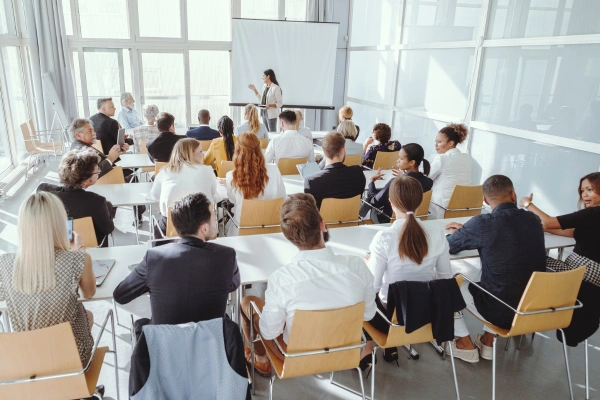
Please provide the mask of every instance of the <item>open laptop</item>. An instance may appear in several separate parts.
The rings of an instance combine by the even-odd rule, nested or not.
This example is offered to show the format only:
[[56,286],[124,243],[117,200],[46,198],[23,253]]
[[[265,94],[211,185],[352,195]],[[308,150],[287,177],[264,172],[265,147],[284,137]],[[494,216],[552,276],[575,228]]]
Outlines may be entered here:
[[93,260],[92,263],[93,272],[94,272],[96,280],[96,286],[100,286],[106,278],[108,274],[115,264],[116,260],[114,259],[106,259],[104,260]]
[[321,171],[318,164],[315,162],[309,162],[305,164],[300,164],[296,165],[297,168],[303,180],[306,180],[308,177],[313,175]]

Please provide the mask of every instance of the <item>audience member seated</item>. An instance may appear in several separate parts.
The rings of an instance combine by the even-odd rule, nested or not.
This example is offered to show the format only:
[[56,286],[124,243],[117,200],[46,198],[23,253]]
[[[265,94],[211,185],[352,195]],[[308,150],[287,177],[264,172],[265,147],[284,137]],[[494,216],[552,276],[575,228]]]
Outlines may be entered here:
[[168,163],[155,177],[150,195],[152,199],[159,200],[159,204],[161,216],[158,222],[159,229],[155,227],[155,237],[160,239],[166,231],[167,223],[168,207],[172,207],[177,201],[190,194],[197,193],[203,193],[211,203],[216,203],[218,196],[216,188],[216,178],[211,167],[204,165],[202,149],[197,139],[185,138],[176,143]]
[[[108,155],[111,149],[117,144],[118,138],[119,123],[114,119],[112,118],[115,114],[116,109],[112,100],[112,98],[101,98],[97,100],[97,105],[98,113],[89,117],[92,122],[98,139],[102,145],[103,152]],[[124,142],[128,145],[132,145],[134,140],[126,138]],[[123,149],[126,151],[128,147]]]
[[[482,265],[480,285],[485,289],[512,307],[517,307],[533,272],[538,271],[545,271],[545,244],[542,224],[538,217],[517,207],[516,202],[517,197],[511,180],[504,175],[494,175],[485,180],[483,187],[484,200],[491,208],[493,212],[475,216],[463,225],[454,222],[447,225],[446,229],[457,230],[447,237],[450,247],[450,253],[455,254],[464,250],[478,249]],[[468,308],[496,326],[505,329],[510,329],[514,316],[513,312],[495,299],[471,285],[463,285],[462,290],[463,296]],[[474,344],[479,348],[481,357],[488,360],[493,360],[493,345],[494,333],[484,325],[484,335],[478,334]],[[453,345],[454,357],[461,357],[462,352],[457,350],[471,347],[471,339],[463,341],[463,337],[469,333],[461,317],[455,321],[455,336],[461,337]]]
[[[388,124],[378,123],[373,128],[372,135],[366,139],[363,145],[364,158],[363,165],[371,169],[372,169],[378,152],[392,152],[399,151],[401,147],[400,141],[391,140],[391,129]],[[374,145],[370,145],[377,139],[378,144]]]
[[191,129],[186,132],[186,136],[192,138],[199,140],[212,140],[219,137],[219,131],[213,129],[209,126],[211,118],[209,111],[205,109],[201,109],[198,113],[198,120],[200,125],[198,127]]
[[180,140],[185,138],[185,136],[175,134],[175,119],[172,114],[165,112],[158,113],[156,124],[160,133],[155,139],[148,142],[147,147],[148,156],[153,163],[160,162],[167,162],[171,159],[171,154],[176,143]]
[[550,257],[547,258],[547,267],[555,271],[564,271],[574,269],[583,265],[587,267],[584,280],[600,287],[600,172],[594,172],[582,177],[578,188],[580,209],[576,212],[556,217],[551,217],[532,203],[534,194],[520,199],[520,205],[540,218],[545,231],[555,234],[574,238],[576,243],[573,251],[564,262]]
[[123,154],[128,149],[128,145],[126,143],[123,149],[119,146],[115,144],[106,155],[92,146],[96,139],[96,134],[94,130],[92,121],[84,118],[76,118],[69,127],[70,134],[74,139],[70,148],[72,150],[77,150],[83,148],[91,149],[93,151],[100,157],[100,161],[98,165],[100,169],[100,177],[111,171],[115,162],[118,160],[119,155]]
[[295,108],[294,112],[296,115],[296,129],[299,134],[305,137],[311,141],[312,144],[313,138],[312,133],[310,129],[310,128],[302,126],[302,123],[304,120],[301,110]]
[[[20,207],[18,218],[18,245],[16,253],[8,253],[0,255],[0,301],[6,301],[13,331],[19,332],[42,329],[67,322],[71,325],[82,365],[86,366],[94,345],[94,340],[91,334],[93,323],[93,314],[85,309],[79,298],[78,289],[83,298],[91,298],[96,292],[96,284],[91,257],[83,250],[83,241],[77,233],[73,232],[74,239],[70,244],[67,231],[67,216],[64,206],[58,197],[49,193],[41,192],[29,196]],[[104,387],[98,387],[99,396],[90,399],[102,398]]]
[[42,182],[38,187],[36,192],[51,192],[61,199],[65,207],[68,217],[75,219],[87,217],[92,217],[97,243],[103,247],[109,246],[107,236],[114,231],[114,217],[117,210],[104,197],[85,190],[96,183],[100,174],[100,169],[98,165],[100,158],[94,150],[84,149],[69,151],[62,158],[58,169],[58,173],[62,186]]
[[120,304],[126,304],[149,292],[152,316],[150,320],[144,319],[136,322],[136,334],[145,324],[179,324],[202,321],[224,317],[229,293],[234,291],[240,286],[240,277],[234,249],[214,243],[209,242],[218,236],[217,218],[213,205],[203,193],[196,193],[187,196],[175,203],[172,212],[173,225],[181,238],[178,242],[149,249],[143,259],[132,272],[118,285],[113,294],[115,301]]
[[[397,219],[390,227],[376,234],[369,248],[370,252],[367,256],[369,269],[374,272],[374,288],[379,294],[376,301],[379,309],[385,313],[388,301],[388,286],[399,281],[427,281],[437,279],[447,279],[453,276],[450,263],[449,247],[443,228],[433,225],[425,225],[415,218],[415,212],[421,203],[423,196],[422,184],[416,179],[405,175],[393,179],[389,192],[390,202]],[[455,336],[467,336],[459,339],[470,343],[469,350],[456,352],[455,356],[472,363],[479,361],[479,355],[467,333],[455,332]],[[386,321],[377,314],[371,323],[377,330],[387,333],[390,328]],[[385,349],[384,357],[388,362],[397,360],[398,356],[396,348]],[[373,349],[370,341],[362,354],[365,355]]]
[[308,162],[315,162],[315,156],[312,141],[308,141],[305,137],[299,134],[296,129],[296,115],[294,111],[287,110],[280,113],[279,118],[281,122],[281,126],[283,133],[269,141],[265,154],[265,159],[267,163],[278,163],[279,159],[284,158],[308,158]]
[[[433,181],[428,177],[430,170],[430,164],[424,157],[424,150],[419,144],[413,143],[403,145],[399,153],[399,158],[396,165],[396,169],[392,170],[393,176],[409,176],[418,180],[422,187],[423,193],[432,189]],[[365,217],[370,210],[371,212],[371,220],[377,223],[388,223],[393,212],[389,199],[389,191],[393,180],[391,180],[380,190],[376,188],[375,182],[384,175],[379,168],[377,173],[371,177],[365,201],[372,206],[362,204],[360,216]],[[423,173],[419,171],[419,166],[423,163]],[[379,209],[381,213],[372,210],[372,207]]]
[[220,136],[212,141],[208,150],[204,158],[204,164],[211,166],[216,170],[218,176],[221,176],[221,161],[232,161],[235,150],[236,138],[234,135],[234,125],[232,120],[227,116],[222,116],[218,122],[218,132]]
[[455,147],[466,140],[468,133],[468,129],[465,125],[452,123],[440,130],[437,135],[435,141],[435,149],[438,154],[431,163],[431,170],[429,176],[433,181],[432,194],[432,203],[429,210],[433,218],[443,218],[445,210],[438,206],[447,207],[453,192],[456,185],[471,185],[472,161],[472,157],[468,154],[462,152]]
[[123,92],[120,97],[121,101],[122,109],[119,113],[117,120],[121,127],[127,129],[132,129],[143,125],[142,121],[137,111],[134,106],[135,104],[135,100],[130,92]]
[[[359,155],[363,156],[363,148],[362,144],[354,142],[358,135],[355,124],[351,120],[341,121],[336,130],[336,131],[341,133],[344,136],[346,144],[345,145],[346,156]],[[326,163],[325,157],[319,162],[319,166],[322,170],[325,167]],[[362,162],[362,156],[361,158],[361,164]]]
[[[347,106],[342,106],[344,107],[341,107],[338,113],[338,123],[342,123],[344,121],[352,121],[353,113],[353,111],[351,107]],[[360,130],[359,126],[356,125],[356,138],[360,134]]]
[[[259,141],[256,135],[246,132],[239,135],[233,158],[234,169],[226,174],[225,183],[229,201],[234,204],[233,210],[235,223],[239,225],[242,211],[242,204],[244,199],[268,200],[287,196],[281,175],[277,166],[272,164],[265,164]],[[238,231],[233,224],[228,224],[228,237],[237,235]]]
[[240,135],[241,133],[248,132],[254,133],[260,139],[264,138],[268,138],[268,132],[266,126],[259,120],[258,111],[257,107],[253,104],[247,104],[244,109],[244,122],[233,130],[236,136]]
[[159,110],[157,106],[153,104],[143,106],[143,113],[146,124],[134,128],[132,133],[134,144],[134,149],[135,153],[140,154],[141,150],[140,143],[145,140],[146,145],[151,141],[155,139],[160,133],[156,124],[156,119],[159,113]]
[[[328,239],[328,233],[313,197],[306,194],[295,194],[290,196],[282,206],[281,215],[282,232],[285,238],[295,245],[299,250],[290,263],[278,269],[269,276],[265,300],[254,296],[246,296],[241,301],[242,320],[246,343],[250,343],[250,302],[254,301],[263,314],[261,318],[254,314],[254,331],[260,334],[264,340],[277,339],[285,350],[293,324],[295,310],[321,310],[342,308],[354,305],[360,302],[365,302],[364,320],[371,320],[376,312],[373,276],[361,258],[357,256],[345,255],[337,255],[324,245]],[[271,368],[265,349],[260,341],[255,344],[255,368],[260,375],[270,375]],[[246,352],[248,363],[250,359],[250,352],[247,347]],[[279,350],[273,344],[274,354],[279,354]]]
[[324,136],[322,143],[322,148],[325,156],[326,164],[325,168],[321,171],[304,179],[304,192],[312,194],[316,201],[317,206],[320,210],[322,199],[329,198],[343,199],[354,197],[363,193],[366,183],[366,179],[361,166],[347,166],[342,163],[346,156],[345,147],[346,140],[340,132],[330,132]]

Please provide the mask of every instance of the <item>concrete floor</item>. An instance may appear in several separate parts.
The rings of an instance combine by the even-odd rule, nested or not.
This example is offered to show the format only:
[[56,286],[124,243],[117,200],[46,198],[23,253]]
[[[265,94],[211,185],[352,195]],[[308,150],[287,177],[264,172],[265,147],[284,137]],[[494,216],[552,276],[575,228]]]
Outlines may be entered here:
[[[497,399],[569,399],[562,345],[556,340],[554,332],[542,332],[532,342],[530,336],[523,339],[522,349],[517,351],[515,341],[504,351],[505,339],[499,339],[497,367]],[[378,357],[375,394],[377,399],[451,399],[455,397],[450,360],[443,361],[430,344],[414,345],[420,356],[419,360],[409,360],[406,351],[400,349],[399,367],[385,362],[380,353]],[[8,194],[9,198],[0,200],[0,253],[15,251],[17,238],[16,226],[18,209],[25,198],[32,193],[40,182],[57,182],[57,161],[51,159],[47,165],[43,164],[33,177],[15,186]],[[275,382],[274,399],[356,399],[356,396],[329,384],[329,375],[317,375]],[[461,399],[491,399],[492,377],[492,362],[483,360],[476,364],[470,364],[457,360],[456,367]],[[118,325],[116,330],[119,371],[119,390],[123,399],[127,399],[127,393],[131,348],[129,330]],[[569,358],[575,399],[585,399],[584,349],[582,345],[569,349]],[[589,339],[590,379],[590,399],[600,399],[600,332]],[[115,242],[122,245],[135,243],[131,210],[119,210],[116,222],[118,229],[114,232]],[[106,356],[99,382],[106,386],[106,399],[117,399],[112,355]],[[137,317],[150,315],[148,298],[140,298],[125,310],[121,308],[119,314],[121,323],[129,327],[129,312]],[[95,338],[107,312],[111,307],[111,303],[107,301],[85,302],[86,308],[93,312],[96,321],[92,333]],[[477,260],[452,262],[455,272],[462,272],[473,278],[478,278],[479,265]],[[334,375],[337,381],[359,390],[357,371],[344,371]],[[257,375],[255,399],[267,399],[269,385],[267,380]],[[471,315],[466,315],[466,321],[473,337],[481,330],[481,326]],[[112,346],[109,328],[101,341],[101,345]],[[144,223],[139,240],[145,241],[148,237],[148,224]],[[365,381],[365,390],[369,390],[370,379]]]

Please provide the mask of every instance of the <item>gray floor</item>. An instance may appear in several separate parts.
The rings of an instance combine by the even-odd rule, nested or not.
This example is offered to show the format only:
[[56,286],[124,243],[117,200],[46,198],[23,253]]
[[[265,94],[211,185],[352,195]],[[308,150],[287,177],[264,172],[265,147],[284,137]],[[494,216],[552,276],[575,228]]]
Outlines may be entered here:
[[[499,339],[497,367],[497,393],[499,399],[567,399],[569,395],[561,343],[556,340],[554,332],[544,332],[531,341],[531,337],[524,338],[521,350],[517,350],[515,342],[504,352],[505,339]],[[407,353],[401,348],[400,367],[385,362],[380,353],[376,376],[376,399],[448,399],[455,398],[450,360],[443,361],[429,344],[414,346],[420,354],[420,360],[408,360]],[[25,183],[19,183],[9,193],[9,198],[0,200],[0,252],[14,252],[17,238],[16,226],[18,209],[23,200],[32,193],[40,182],[57,182],[56,161],[51,160],[48,165],[42,165],[39,171]],[[329,375],[318,375],[275,382],[274,397],[280,399],[356,399],[357,397],[329,384]],[[491,399],[492,375],[492,362],[483,360],[476,364],[470,364],[457,360],[456,365],[461,397],[465,399]],[[131,348],[128,329],[118,326],[116,330],[119,368],[119,391],[124,400],[127,394],[129,363]],[[583,344],[575,348],[568,348],[575,399],[585,399],[585,377]],[[600,359],[600,334],[596,333],[589,342],[590,376],[590,399],[600,399],[599,389]],[[119,230],[114,233],[115,241],[120,244],[134,244],[136,240],[134,230],[131,225],[132,215],[130,210],[119,210],[116,223]],[[112,355],[107,355],[99,381],[105,385],[107,398],[117,398]],[[149,308],[147,298],[142,298],[125,310],[120,308],[119,315],[122,324],[129,326],[129,313],[139,316],[148,316]],[[99,327],[111,306],[107,301],[86,302],[84,306],[95,314],[94,338],[99,331]],[[453,270],[477,278],[479,271],[478,262],[474,261],[453,262]],[[357,371],[344,371],[335,374],[335,380],[359,390]],[[255,399],[268,399],[268,381],[257,376]],[[480,331],[481,325],[468,314],[465,319],[473,336]],[[148,224],[145,223],[139,240],[145,241],[148,237]],[[101,345],[112,346],[109,332],[101,339]],[[370,380],[364,380],[367,391]]]

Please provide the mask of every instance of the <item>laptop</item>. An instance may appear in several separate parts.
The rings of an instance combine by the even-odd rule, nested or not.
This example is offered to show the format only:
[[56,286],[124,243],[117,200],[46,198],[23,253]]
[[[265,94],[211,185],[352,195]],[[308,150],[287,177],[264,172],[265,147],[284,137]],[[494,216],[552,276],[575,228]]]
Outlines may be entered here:
[[103,283],[111,269],[112,269],[116,261],[115,259],[108,259],[104,260],[92,260],[92,266],[96,279],[96,286],[100,286]]
[[321,170],[316,162],[308,162],[310,163],[296,165],[297,168],[303,180],[305,180],[309,177],[321,171]]

